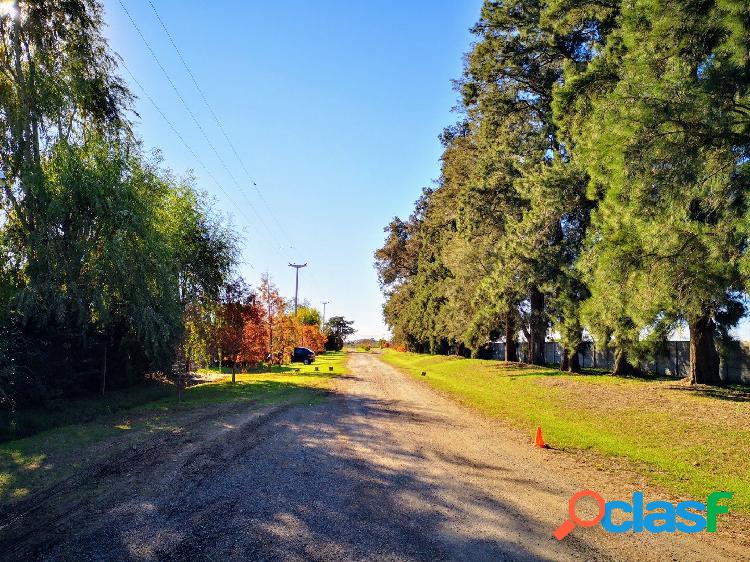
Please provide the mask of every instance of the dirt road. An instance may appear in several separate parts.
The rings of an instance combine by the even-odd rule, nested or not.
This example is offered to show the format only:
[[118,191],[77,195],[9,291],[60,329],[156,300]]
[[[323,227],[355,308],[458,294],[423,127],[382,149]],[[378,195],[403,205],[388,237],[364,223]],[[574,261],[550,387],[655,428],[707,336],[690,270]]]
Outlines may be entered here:
[[618,536],[605,534],[600,528],[577,529],[560,544],[550,535],[565,515],[568,497],[577,490],[593,488],[610,497],[626,498],[633,484],[614,482],[609,474],[580,467],[565,453],[532,449],[526,437],[469,411],[366,354],[352,354],[349,363],[351,374],[340,379],[332,396],[320,404],[249,411],[235,409],[197,420],[182,432],[146,442],[125,456],[119,455],[0,520],[0,558],[66,560],[454,560],[741,560],[748,552],[714,538],[667,535]]

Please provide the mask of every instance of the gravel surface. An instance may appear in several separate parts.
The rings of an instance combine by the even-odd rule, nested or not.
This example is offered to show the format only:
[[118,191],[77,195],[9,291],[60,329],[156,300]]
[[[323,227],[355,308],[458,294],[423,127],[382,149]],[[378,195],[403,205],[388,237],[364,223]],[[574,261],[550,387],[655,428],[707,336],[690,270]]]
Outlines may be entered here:
[[550,535],[566,514],[568,497],[580,489],[593,488],[610,498],[626,498],[637,484],[582,465],[565,452],[533,449],[526,436],[476,414],[380,362],[373,354],[353,354],[348,362],[351,375],[342,376],[330,398],[316,405],[241,411],[230,408],[174,434],[147,441],[128,454],[113,458],[0,519],[0,559],[18,560],[534,560],[749,560],[747,545],[728,541],[723,537],[679,535],[609,535],[599,528],[577,529],[561,543]]

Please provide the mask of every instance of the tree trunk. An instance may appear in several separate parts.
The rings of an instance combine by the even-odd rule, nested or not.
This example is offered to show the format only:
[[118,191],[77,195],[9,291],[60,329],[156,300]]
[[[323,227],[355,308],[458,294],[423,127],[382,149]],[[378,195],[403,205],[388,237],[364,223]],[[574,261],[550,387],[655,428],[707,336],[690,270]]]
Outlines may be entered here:
[[564,372],[568,371],[569,367],[569,354],[567,348],[562,348],[561,353],[560,361],[560,365],[559,369]]
[[720,376],[719,359],[714,340],[714,321],[707,314],[689,323],[690,333],[690,384],[723,385]]
[[234,384],[236,381],[235,370],[236,372],[236,362],[233,362],[232,365],[232,383]]
[[622,348],[618,347],[615,351],[615,359],[613,373],[614,376],[624,376],[637,374],[640,370],[633,366],[628,359],[627,354]]
[[[19,168],[20,174],[20,185],[25,197],[29,196],[31,188],[29,174],[37,171],[33,164],[31,152],[31,140],[30,115],[33,110],[22,61],[23,55],[21,41],[21,17],[13,18],[13,29],[12,36],[15,77],[18,85],[17,92],[23,107],[29,114],[19,113],[18,118],[13,120],[17,126],[14,136],[18,143],[18,149],[21,159]],[[28,232],[33,229],[34,219],[24,205],[20,204],[12,194],[12,190],[6,185],[6,193],[12,196],[8,198],[13,202],[20,222]]]
[[103,357],[102,369],[101,392],[102,396],[106,395],[105,394],[106,386],[106,380],[108,360],[108,347],[109,347],[107,342],[105,342]]
[[186,354],[185,359],[185,370],[181,369],[180,370],[178,381],[178,402],[182,402],[184,384],[185,376],[185,372],[190,373],[190,362]]
[[544,294],[535,287],[530,290],[530,306],[531,310],[530,319],[529,362],[538,365],[545,365],[544,346],[547,329],[547,323],[544,315],[545,299]]
[[569,355],[568,367],[568,371],[572,373],[581,373],[581,367],[579,357],[578,349],[576,349]]
[[518,355],[516,345],[516,329],[513,316],[509,314],[506,319],[505,328],[505,361],[512,362],[518,362]]

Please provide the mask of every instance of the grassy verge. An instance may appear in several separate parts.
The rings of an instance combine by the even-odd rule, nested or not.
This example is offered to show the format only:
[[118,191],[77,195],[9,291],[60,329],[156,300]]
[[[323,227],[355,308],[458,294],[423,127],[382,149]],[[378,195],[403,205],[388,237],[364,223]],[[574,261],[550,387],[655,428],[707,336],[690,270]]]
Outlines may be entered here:
[[[327,353],[318,357],[314,365],[307,366],[298,364],[273,368],[248,374],[238,374],[236,383],[232,385],[230,377],[185,389],[184,400],[178,404],[173,388],[168,389],[169,395],[158,395],[153,399],[134,407],[126,407],[116,412],[103,409],[98,417],[85,423],[67,425],[39,433],[33,436],[0,444],[0,504],[13,502],[66,477],[100,455],[110,454],[119,447],[139,442],[159,433],[179,430],[186,419],[202,409],[217,405],[247,403],[249,407],[260,407],[279,403],[310,404],[324,399],[336,376],[345,373],[345,353]],[[131,389],[130,401],[144,399],[144,388]],[[126,406],[129,402],[124,390],[117,403]],[[81,407],[85,402],[77,401],[70,407]],[[60,419],[65,419],[64,412],[59,412]],[[97,411],[92,405],[90,412]]]
[[[559,449],[589,449],[603,455],[624,460],[654,483],[671,489],[678,494],[700,499],[715,490],[734,491],[733,510],[750,514],[750,390],[741,388],[719,389],[704,387],[691,387],[680,381],[615,378],[604,374],[570,375],[552,369],[517,365],[496,361],[474,360],[386,351],[381,357],[386,361],[459,401],[490,416],[504,419],[530,434],[537,425],[543,426],[546,442]],[[419,376],[422,371],[428,372],[426,377]]]
[[[139,386],[123,390],[108,391],[104,397],[99,396],[68,400],[60,399],[53,402],[46,408],[37,408],[19,411],[16,416],[17,427],[15,437],[20,438],[29,436],[58,427],[88,422],[106,415],[130,409],[151,402],[170,397],[174,392],[174,388],[168,384],[150,382]],[[3,434],[3,441],[11,435]]]

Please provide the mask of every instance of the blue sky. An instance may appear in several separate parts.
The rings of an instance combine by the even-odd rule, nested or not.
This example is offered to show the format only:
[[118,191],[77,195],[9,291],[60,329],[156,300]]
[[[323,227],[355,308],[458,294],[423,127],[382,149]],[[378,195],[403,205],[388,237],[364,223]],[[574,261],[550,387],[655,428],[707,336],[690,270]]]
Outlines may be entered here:
[[160,148],[167,165],[179,174],[193,169],[200,187],[216,198],[218,208],[229,215],[243,235],[243,276],[254,285],[266,270],[286,296],[294,295],[294,271],[286,265],[291,260],[310,263],[300,274],[300,297],[316,305],[328,300],[327,315],[343,315],[354,320],[359,336],[380,336],[386,333],[381,314],[382,299],[373,267],[373,251],[383,242],[383,228],[394,215],[408,216],[422,186],[430,185],[439,173],[439,131],[457,118],[451,111],[457,100],[450,81],[461,76],[462,58],[473,40],[468,30],[478,17],[482,0],[334,1],[152,1],[240,157],[240,164],[191,80],[147,0],[122,0],[208,138],[207,142],[117,0],[104,0],[110,45],[206,166],[203,170],[125,70],[120,71],[138,97],[136,127],[147,148]]

